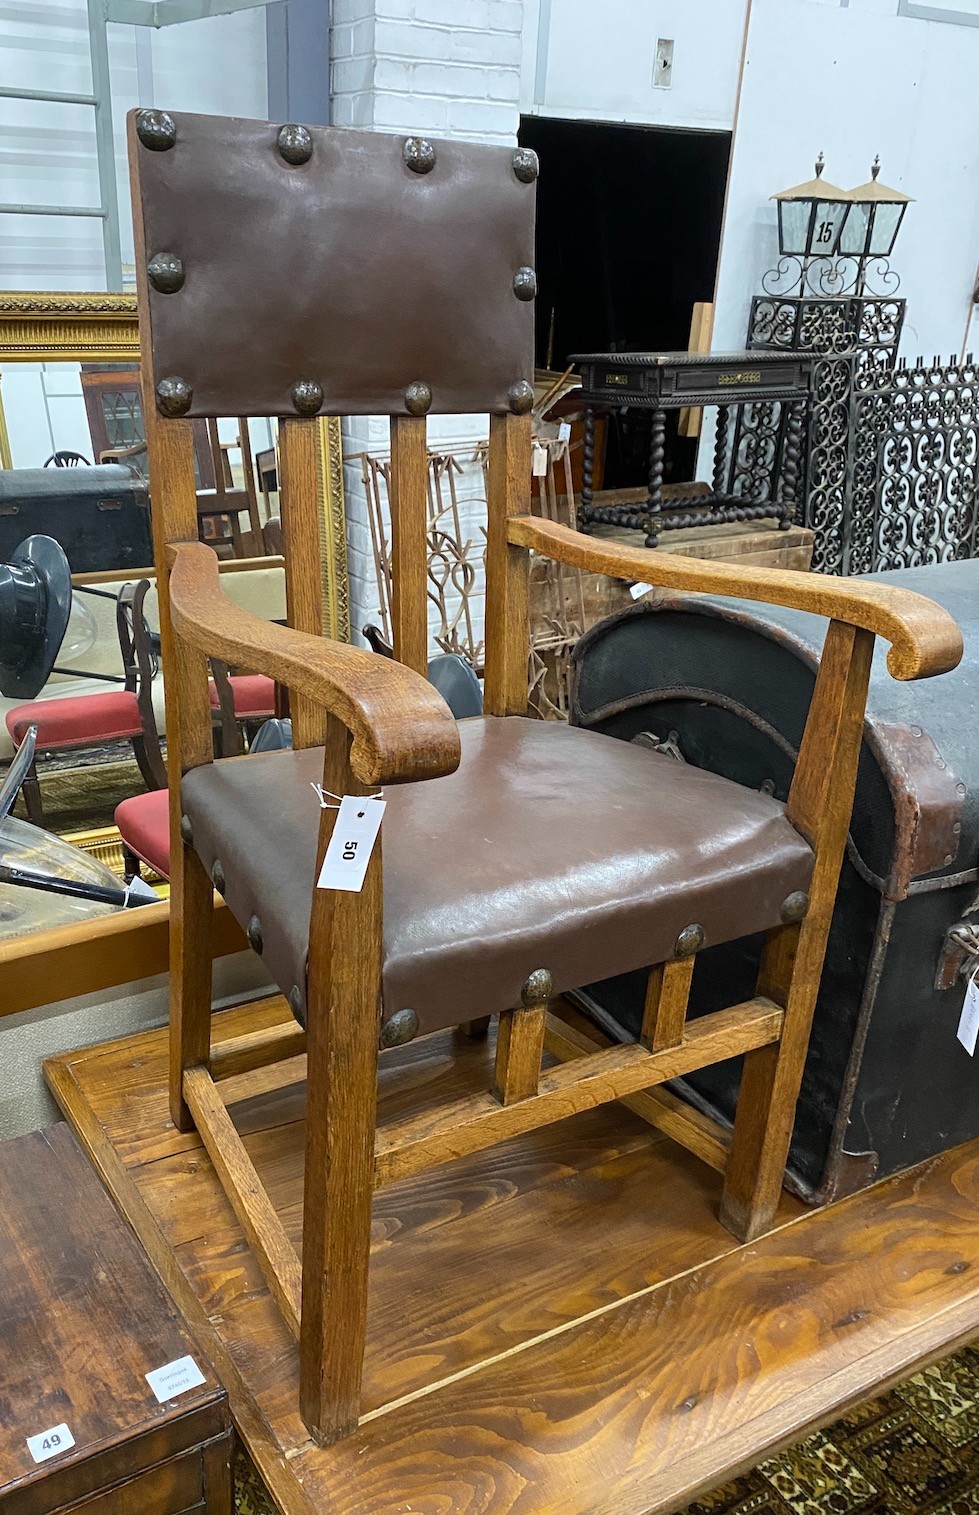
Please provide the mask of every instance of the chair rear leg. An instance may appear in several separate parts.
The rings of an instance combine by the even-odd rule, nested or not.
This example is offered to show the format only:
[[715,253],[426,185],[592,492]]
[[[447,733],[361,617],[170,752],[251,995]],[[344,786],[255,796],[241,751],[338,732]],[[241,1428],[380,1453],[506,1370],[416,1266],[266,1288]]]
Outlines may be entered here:
[[170,937],[170,1108],[173,1121],[182,1132],[194,1129],[194,1120],[184,1098],[183,1079],[185,1069],[207,1064],[210,1051],[212,956],[213,889],[211,880],[189,840],[189,828],[181,826],[180,844],[171,848]]
[[43,829],[46,825],[36,762],[32,762],[23,782],[22,790],[25,806],[30,823]]
[[141,861],[124,841],[122,847],[123,864],[125,881],[128,883],[137,878],[141,878]]
[[150,753],[144,736],[137,736],[132,739],[134,755],[142,777],[148,790],[155,790],[166,787],[167,778],[166,771],[158,746],[155,754]]

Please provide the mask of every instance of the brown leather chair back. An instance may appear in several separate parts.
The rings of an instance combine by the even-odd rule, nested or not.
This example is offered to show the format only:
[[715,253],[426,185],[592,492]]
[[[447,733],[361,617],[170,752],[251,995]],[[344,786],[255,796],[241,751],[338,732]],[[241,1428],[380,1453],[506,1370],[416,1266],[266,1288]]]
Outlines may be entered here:
[[[392,418],[392,588],[395,656],[423,673],[428,666],[426,414],[490,412],[499,441],[490,454],[490,558],[494,555],[493,517],[503,518],[529,469],[529,415],[533,401],[535,155],[527,150],[334,129],[140,110],[129,115],[139,313],[148,411],[161,436],[154,500],[162,500],[156,547],[190,536],[190,507],[184,479],[189,436],[164,448],[161,437],[198,416],[279,416],[282,514],[289,623],[306,631],[321,631],[315,465],[305,417],[386,414]],[[295,728],[300,746],[308,725],[299,709]]]
[[136,183],[137,261],[147,272],[143,347],[150,355],[158,404],[170,416],[466,413],[507,411],[533,375],[534,158],[523,150],[329,128],[295,126],[158,111],[135,111],[129,119]]

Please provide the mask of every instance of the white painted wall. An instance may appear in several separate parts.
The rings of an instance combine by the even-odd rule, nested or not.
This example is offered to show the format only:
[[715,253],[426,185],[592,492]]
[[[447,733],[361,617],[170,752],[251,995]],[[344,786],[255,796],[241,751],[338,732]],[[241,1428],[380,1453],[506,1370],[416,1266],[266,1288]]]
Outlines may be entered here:
[[[113,24],[108,28],[117,185],[126,286],[134,287],[132,230],[125,137],[125,112],[138,105],[263,118],[267,115],[265,14],[259,9],[156,29]],[[8,203],[98,205],[100,201],[92,108],[0,99],[0,200]],[[14,0],[0,9],[0,86],[87,94],[93,90],[85,0]],[[96,220],[0,214],[0,289],[99,290],[106,286],[100,223]],[[37,466],[56,449],[72,449],[91,456],[91,443],[75,365],[8,365],[1,385],[15,468]]]
[[893,259],[909,306],[902,350],[907,356],[959,353],[969,316],[979,249],[979,27],[898,15],[898,0],[853,0],[845,7],[832,0],[753,0],[740,108],[736,128],[718,284],[714,344],[717,349],[743,346],[750,298],[778,253],[772,192],[809,178],[817,152],[825,152],[827,178],[847,189],[865,181],[875,153],[881,153],[883,181],[915,197],[906,214]]
[[[156,29],[113,24],[108,27],[113,114],[124,263],[132,264],[132,236],[125,143],[125,114],[134,105],[162,105],[176,109],[265,117],[267,100],[264,10],[257,9]],[[8,202],[89,205],[99,204],[93,111],[88,107],[0,99],[1,198]],[[0,42],[0,86],[87,94],[93,90],[85,0],[11,0],[3,6]],[[0,288],[93,290],[105,287],[100,225],[96,220],[0,216]]]
[[[746,0],[602,0],[598,7],[593,0],[525,0],[520,107],[525,114],[537,113],[555,117],[708,129],[730,129],[734,115]],[[655,53],[659,39],[672,39],[675,45],[671,87],[653,86]]]

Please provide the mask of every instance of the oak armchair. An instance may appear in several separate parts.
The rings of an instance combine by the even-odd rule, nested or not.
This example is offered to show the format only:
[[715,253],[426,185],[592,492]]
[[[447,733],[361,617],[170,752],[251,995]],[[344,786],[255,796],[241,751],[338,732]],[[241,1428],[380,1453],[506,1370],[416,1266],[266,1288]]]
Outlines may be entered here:
[[[598,542],[530,515],[535,154],[522,150],[140,110],[129,121],[147,424],[171,732],[171,1113],[182,1130],[196,1125],[286,1320],[300,1342],[300,1410],[315,1440],[327,1444],[356,1426],[365,1332],[372,1191],[379,1185],[741,1053],[746,1064],[720,1208],[723,1222],[744,1239],[768,1227],[777,1203],[849,814],[874,635],[887,637],[895,677],[920,678],[954,666],[962,647],[957,628],[943,611],[910,593],[796,573],[726,568]],[[788,805],[644,749],[560,724],[527,720],[530,552],[632,580],[785,603],[820,612],[832,621]],[[426,678],[426,414],[489,412],[485,715],[458,724]],[[317,415],[381,413],[391,417],[394,661],[324,639],[315,483]],[[225,414],[278,416],[288,626],[266,624],[223,597],[214,554],[197,540],[193,420]],[[220,1097],[222,1078],[305,1051],[308,1063],[302,1263],[288,1239]],[[494,1088],[374,1130],[378,1054],[414,1036],[497,1016]],[[210,940],[212,885],[221,892],[295,1012],[296,1028],[211,1051]],[[641,1041],[541,1067],[554,997],[601,977],[652,965]],[[289,687],[295,750],[213,761],[206,661],[211,657],[266,675]],[[321,806],[314,788],[362,799],[383,786],[385,817],[359,893],[315,887],[338,812]],[[684,1010],[699,948],[764,931],[769,935],[755,997],[687,1023]]]

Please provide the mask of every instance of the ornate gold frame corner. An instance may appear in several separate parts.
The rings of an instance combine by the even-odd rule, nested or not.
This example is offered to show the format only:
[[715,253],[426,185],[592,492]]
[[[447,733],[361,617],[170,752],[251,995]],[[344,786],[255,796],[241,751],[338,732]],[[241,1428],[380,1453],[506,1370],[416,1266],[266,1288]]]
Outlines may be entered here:
[[[138,362],[140,354],[136,294],[115,292],[0,291],[0,362]],[[324,625],[329,636],[349,641],[350,626],[341,435],[337,418],[322,418],[320,425],[321,560],[323,569]],[[12,466],[0,391],[0,467]]]
[[0,360],[35,362],[60,361],[125,361],[139,358],[139,346],[136,295],[123,293],[16,292],[4,291],[0,293]]
[[349,642],[351,632],[349,582],[347,562],[341,423],[339,417],[323,417],[319,423],[319,485],[318,496],[320,505],[322,578],[324,593],[324,629],[331,638]]

